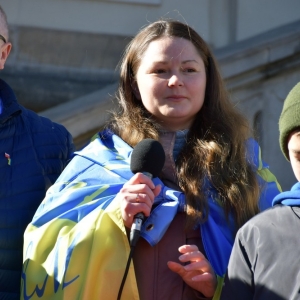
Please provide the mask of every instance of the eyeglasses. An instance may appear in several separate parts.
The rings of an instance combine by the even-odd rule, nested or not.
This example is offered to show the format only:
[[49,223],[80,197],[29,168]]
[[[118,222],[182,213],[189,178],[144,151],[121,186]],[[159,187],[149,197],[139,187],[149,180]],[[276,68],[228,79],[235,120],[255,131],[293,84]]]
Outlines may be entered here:
[[5,38],[5,37],[0,34],[0,40],[2,40],[5,44],[7,42]]

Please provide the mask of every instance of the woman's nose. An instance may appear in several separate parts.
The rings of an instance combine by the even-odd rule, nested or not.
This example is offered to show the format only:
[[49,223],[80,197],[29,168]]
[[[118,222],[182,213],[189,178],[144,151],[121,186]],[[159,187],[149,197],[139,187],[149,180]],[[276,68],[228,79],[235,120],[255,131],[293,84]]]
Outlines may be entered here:
[[178,74],[172,74],[172,75],[169,79],[168,85],[169,87],[174,86],[181,86],[183,85],[183,81],[180,75]]

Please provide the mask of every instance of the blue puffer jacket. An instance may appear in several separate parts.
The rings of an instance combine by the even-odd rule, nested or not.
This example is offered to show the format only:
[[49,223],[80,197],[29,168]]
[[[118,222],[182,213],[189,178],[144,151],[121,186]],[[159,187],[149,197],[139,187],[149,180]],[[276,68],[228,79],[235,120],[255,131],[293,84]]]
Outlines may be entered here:
[[0,116],[0,299],[12,300],[19,299],[20,281],[22,265],[23,234],[27,225],[30,223],[37,208],[44,197],[47,189],[54,183],[68,162],[74,150],[72,138],[69,132],[61,125],[55,123],[19,105],[12,90],[4,81],[0,80],[0,102],[2,99],[2,112]]

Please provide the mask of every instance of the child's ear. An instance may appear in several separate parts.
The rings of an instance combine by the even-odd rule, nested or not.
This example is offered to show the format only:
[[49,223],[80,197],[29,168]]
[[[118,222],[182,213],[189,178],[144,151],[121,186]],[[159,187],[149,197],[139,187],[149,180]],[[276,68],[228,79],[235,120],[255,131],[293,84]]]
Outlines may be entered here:
[[138,100],[141,100],[141,97],[138,86],[136,81],[135,81],[130,85],[132,85],[132,89],[135,96]]

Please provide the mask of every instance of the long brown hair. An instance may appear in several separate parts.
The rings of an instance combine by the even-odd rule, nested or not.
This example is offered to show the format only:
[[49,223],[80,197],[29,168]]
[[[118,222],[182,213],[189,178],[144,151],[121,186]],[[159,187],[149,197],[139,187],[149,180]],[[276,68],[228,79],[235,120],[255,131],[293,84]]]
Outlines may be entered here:
[[207,81],[204,103],[188,132],[187,141],[176,162],[176,166],[179,185],[186,195],[188,224],[193,224],[198,220],[205,221],[209,212],[206,198],[203,190],[205,179],[218,191],[218,199],[223,207],[226,215],[231,211],[239,227],[258,212],[259,186],[252,168],[251,164],[247,163],[245,143],[251,134],[246,118],[238,112],[230,100],[222,79],[216,62],[207,44],[189,25],[173,20],[159,20],[142,29],[133,39],[126,48],[120,67],[120,82],[117,96],[120,104],[120,110],[110,125],[113,130],[130,145],[134,146],[144,138],[150,138],[159,139],[159,125],[151,120],[151,115],[147,112],[142,103],[136,97],[133,89],[136,75],[144,53],[151,42],[164,36],[184,38],[192,42],[198,51],[205,65]]

